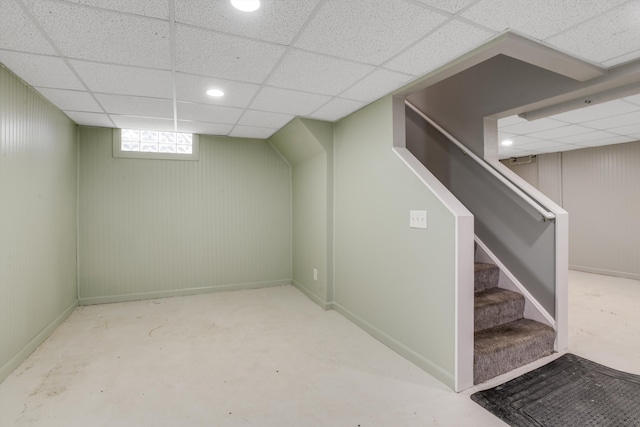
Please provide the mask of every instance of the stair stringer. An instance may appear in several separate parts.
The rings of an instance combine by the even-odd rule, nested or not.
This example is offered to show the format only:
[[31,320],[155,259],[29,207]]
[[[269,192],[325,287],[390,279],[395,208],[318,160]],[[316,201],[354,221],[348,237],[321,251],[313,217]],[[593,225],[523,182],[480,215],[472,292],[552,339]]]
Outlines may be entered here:
[[[498,287],[520,293],[525,297],[524,318],[534,320],[552,327],[557,332],[557,324],[553,316],[546,310],[542,306],[521,283],[477,236],[473,236],[478,247],[475,257],[475,261],[480,262],[492,263],[499,267],[500,273]],[[557,340],[554,346],[555,351],[558,351]]]

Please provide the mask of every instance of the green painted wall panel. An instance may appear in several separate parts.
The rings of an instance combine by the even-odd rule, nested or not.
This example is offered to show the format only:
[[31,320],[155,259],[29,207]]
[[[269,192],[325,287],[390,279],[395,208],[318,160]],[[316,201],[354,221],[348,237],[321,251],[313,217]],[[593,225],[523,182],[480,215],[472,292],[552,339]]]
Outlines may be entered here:
[[6,69],[0,65],[0,332],[0,382],[48,336],[51,329],[71,312],[77,300],[76,265],[76,200],[77,126],[60,111]]
[[80,292],[81,304],[174,295],[212,290],[291,283],[291,201],[290,168],[265,140],[200,136],[200,161],[190,161],[130,159],[112,157],[112,129],[80,127]]
[[[400,160],[392,150],[392,97],[386,97],[339,121],[335,127],[335,296],[336,308],[392,347],[450,386],[454,387],[455,337],[455,218]],[[428,210],[428,230],[409,229],[409,210]]]
[[[293,250],[292,256],[294,284],[324,308],[332,299],[331,289],[332,277],[331,263],[332,259],[333,190],[333,123],[297,118],[271,137],[270,141],[287,160],[291,164],[292,176]],[[314,267],[318,273],[316,281],[313,276]]]

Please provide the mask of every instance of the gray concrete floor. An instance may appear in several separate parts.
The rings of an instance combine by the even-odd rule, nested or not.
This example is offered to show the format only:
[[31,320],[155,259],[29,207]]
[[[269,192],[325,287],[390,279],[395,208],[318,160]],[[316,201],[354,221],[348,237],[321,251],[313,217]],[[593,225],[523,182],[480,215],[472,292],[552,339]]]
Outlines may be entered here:
[[[0,385],[0,426],[369,426],[500,426],[505,425],[468,398],[479,387],[457,394],[356,327],[336,312],[321,310],[293,287],[273,288],[84,307],[78,308],[63,325]],[[576,272],[570,272],[570,351],[611,367],[640,374],[640,282]],[[481,386],[487,388],[552,360],[548,358]]]

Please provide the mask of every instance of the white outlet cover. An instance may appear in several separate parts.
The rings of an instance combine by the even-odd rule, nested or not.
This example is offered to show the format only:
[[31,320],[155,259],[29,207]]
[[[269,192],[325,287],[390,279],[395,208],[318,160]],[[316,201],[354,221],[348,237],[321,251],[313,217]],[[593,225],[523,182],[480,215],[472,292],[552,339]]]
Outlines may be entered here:
[[427,229],[427,210],[411,210],[410,213],[410,225],[409,223],[410,228]]

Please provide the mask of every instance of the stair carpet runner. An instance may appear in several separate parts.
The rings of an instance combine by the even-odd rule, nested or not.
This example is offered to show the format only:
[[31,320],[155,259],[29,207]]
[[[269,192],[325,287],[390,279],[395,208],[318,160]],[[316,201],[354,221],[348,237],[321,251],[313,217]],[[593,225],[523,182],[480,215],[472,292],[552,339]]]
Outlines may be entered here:
[[554,329],[542,323],[523,318],[525,300],[522,294],[497,287],[500,271],[496,265],[476,262],[474,270],[475,282],[474,315],[474,384],[478,384],[544,357],[553,353],[554,349],[555,333]]

